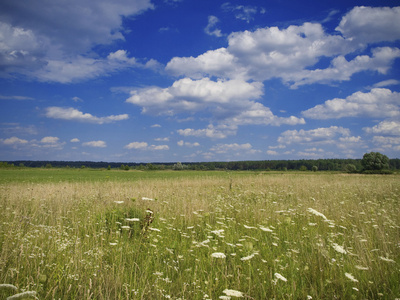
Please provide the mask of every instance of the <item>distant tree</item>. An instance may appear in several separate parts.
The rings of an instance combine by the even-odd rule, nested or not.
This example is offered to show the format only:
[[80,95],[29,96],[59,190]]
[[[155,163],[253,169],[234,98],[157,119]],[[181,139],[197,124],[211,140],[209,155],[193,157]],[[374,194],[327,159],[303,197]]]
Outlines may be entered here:
[[108,164],[107,170],[111,170],[111,166],[109,165]]
[[314,172],[318,171],[318,167],[315,165],[313,166],[312,167],[312,171]]
[[344,171],[348,173],[355,173],[357,170],[356,166],[353,164],[346,164],[344,167]]
[[50,169],[48,168],[52,168],[52,165],[49,163],[48,162],[45,166],[45,168]]
[[302,165],[299,169],[301,171],[307,171],[308,170],[306,166]]
[[385,169],[389,169],[389,158],[385,155],[382,154],[378,152],[371,152],[369,153],[365,153],[361,162],[364,169],[365,170],[377,171]]
[[176,170],[183,170],[184,168],[184,167],[181,162],[176,162],[178,163],[174,164],[173,169]]

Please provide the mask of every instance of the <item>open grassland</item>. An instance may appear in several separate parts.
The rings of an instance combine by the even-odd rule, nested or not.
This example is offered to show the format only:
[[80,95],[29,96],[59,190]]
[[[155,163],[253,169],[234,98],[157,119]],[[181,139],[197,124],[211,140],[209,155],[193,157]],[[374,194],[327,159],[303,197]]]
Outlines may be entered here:
[[398,175],[348,175],[317,172],[292,173],[202,172],[142,172],[71,170],[2,170],[0,176],[0,283],[16,286],[0,286],[0,298],[23,292],[34,291],[39,299],[226,299],[239,297],[251,299],[400,299],[400,179]]

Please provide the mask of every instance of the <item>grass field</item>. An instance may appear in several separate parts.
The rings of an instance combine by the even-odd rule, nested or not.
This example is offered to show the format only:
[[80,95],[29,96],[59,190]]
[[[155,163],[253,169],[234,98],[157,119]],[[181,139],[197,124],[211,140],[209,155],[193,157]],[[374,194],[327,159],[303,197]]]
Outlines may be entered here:
[[36,292],[37,299],[234,299],[238,298],[251,299],[400,299],[400,177],[396,175],[354,175],[318,172],[233,172],[167,171],[153,172],[61,169],[0,170],[0,299],[19,293]]

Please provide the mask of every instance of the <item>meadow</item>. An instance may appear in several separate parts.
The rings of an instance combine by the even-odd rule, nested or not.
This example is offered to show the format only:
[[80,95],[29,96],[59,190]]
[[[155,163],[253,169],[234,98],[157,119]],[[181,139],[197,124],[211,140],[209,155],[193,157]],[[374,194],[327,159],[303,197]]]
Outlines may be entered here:
[[18,295],[42,299],[333,299],[400,299],[400,175],[368,175],[319,172],[264,172],[158,171],[154,172],[63,169],[22,169],[18,170],[0,170],[0,299],[17,299]]

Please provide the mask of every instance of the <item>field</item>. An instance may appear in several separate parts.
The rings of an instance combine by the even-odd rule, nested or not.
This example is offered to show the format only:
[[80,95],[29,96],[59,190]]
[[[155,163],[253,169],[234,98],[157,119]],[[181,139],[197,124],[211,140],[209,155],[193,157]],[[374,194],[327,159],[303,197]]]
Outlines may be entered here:
[[19,293],[35,294],[38,299],[320,299],[400,299],[400,175],[364,175],[316,172],[241,172],[159,171],[155,172],[59,169],[0,170],[0,299]]

